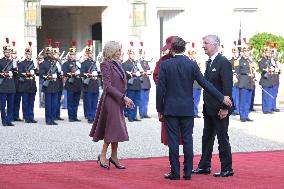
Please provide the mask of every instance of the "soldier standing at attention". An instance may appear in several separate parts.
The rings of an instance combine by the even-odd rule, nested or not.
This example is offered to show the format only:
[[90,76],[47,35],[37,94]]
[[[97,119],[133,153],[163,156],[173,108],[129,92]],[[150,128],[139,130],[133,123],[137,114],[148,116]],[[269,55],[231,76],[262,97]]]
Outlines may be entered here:
[[240,93],[239,98],[239,108],[240,118],[241,122],[252,121],[249,117],[250,107],[251,103],[252,91],[253,90],[255,85],[254,80],[255,76],[254,75],[254,63],[249,59],[250,53],[250,51],[247,45],[242,48],[242,56],[239,61],[239,67],[236,72],[238,75],[238,86],[240,91],[238,92]]
[[64,119],[60,117],[61,100],[63,91],[63,74],[61,62],[60,57],[60,52],[59,48],[60,46],[60,42],[56,42],[56,48],[53,48],[52,50],[54,61],[56,62],[57,72],[57,79],[59,90],[58,95],[58,99],[56,112],[56,116],[55,120],[64,120]]
[[137,60],[137,64],[139,64],[142,69],[142,74],[140,78],[141,82],[141,96],[139,108],[139,114],[141,118],[141,119],[146,118],[151,118],[148,114],[149,95],[150,91],[151,85],[149,77],[152,73],[151,69],[150,71],[149,61],[146,61],[145,58],[145,51],[143,46],[143,42],[140,42],[139,54],[140,58]]
[[274,68],[273,67],[271,61],[271,54],[270,43],[268,40],[266,43],[266,48],[264,48],[264,55],[258,64],[259,64],[259,68],[261,72],[261,78],[259,82],[263,89],[262,92],[262,111],[264,114],[273,113],[272,109],[273,99],[273,80],[272,73]]
[[26,123],[36,123],[38,122],[34,120],[34,105],[35,97],[37,90],[37,88],[35,78],[35,72],[36,68],[32,59],[32,42],[29,42],[29,46],[25,50],[25,60],[19,63],[18,67],[19,79],[19,87],[18,89],[22,96],[22,101],[23,117]]
[[18,67],[19,59],[17,57],[16,43],[15,41],[12,41],[11,56],[12,61],[13,59],[13,76],[15,84],[16,92],[14,98],[13,116],[13,121],[23,121],[23,120],[19,118],[19,114],[21,99],[22,97],[20,92],[19,91],[19,82],[18,71]]
[[128,50],[129,59],[125,62],[122,65],[127,77],[127,95],[134,103],[134,108],[127,108],[126,111],[129,123],[130,122],[137,121],[141,121],[141,120],[137,118],[137,112],[141,97],[141,82],[140,78],[141,74],[140,72],[143,71],[138,69],[137,62],[133,59],[135,59],[135,53],[133,47],[133,43],[131,40],[130,44],[131,46]]
[[81,75],[83,79],[83,99],[85,114],[88,121],[88,123],[93,123],[93,122],[95,118],[97,107],[99,95],[99,86],[98,77],[100,73],[99,65],[97,65],[95,61],[93,59],[93,53],[92,40],[88,40],[88,45],[86,48],[85,52],[86,56],[86,61],[82,62],[81,69]]
[[[196,118],[200,118],[202,117],[198,115],[198,108],[200,100],[202,88],[195,79],[194,81],[193,86],[193,92],[194,108],[194,117]],[[201,65],[200,63],[197,63],[196,58],[196,51],[194,50],[195,46],[195,44],[196,43],[192,42],[192,47],[188,52],[189,59],[195,62],[196,62],[200,69]]]
[[69,48],[69,59],[68,61],[64,63],[62,68],[64,76],[67,78],[65,84],[64,88],[67,90],[67,105],[69,122],[80,121],[77,117],[78,108],[80,99],[82,83],[82,81],[80,77],[80,72],[81,64],[80,62],[76,60],[76,42],[74,41],[72,42],[72,46],[73,47]]
[[49,125],[59,125],[55,122],[56,116],[56,111],[58,100],[58,96],[59,88],[57,80],[57,71],[56,62],[53,57],[52,52],[51,40],[48,40],[48,47],[46,47],[46,56],[47,56],[43,63],[39,65],[39,77],[43,79],[44,79],[43,86],[42,90],[43,90],[45,97],[45,112],[46,124]]
[[[0,61],[0,97],[1,113],[2,125],[5,126],[14,126],[13,122],[12,124],[13,118],[13,114],[14,96],[16,91],[13,76],[12,70],[13,68],[13,60],[10,59],[11,48],[10,47],[8,38],[6,38],[6,43],[7,43],[3,48],[3,52],[4,56]],[[6,111],[6,103],[7,105],[7,114]]]
[[238,86],[238,77],[237,73],[239,66],[239,51],[236,45],[236,41],[234,41],[234,47],[232,49],[232,57],[230,61],[232,65],[233,77],[233,83],[232,96],[234,103],[234,108],[235,108],[232,114],[233,115],[239,115],[239,92],[240,90]]

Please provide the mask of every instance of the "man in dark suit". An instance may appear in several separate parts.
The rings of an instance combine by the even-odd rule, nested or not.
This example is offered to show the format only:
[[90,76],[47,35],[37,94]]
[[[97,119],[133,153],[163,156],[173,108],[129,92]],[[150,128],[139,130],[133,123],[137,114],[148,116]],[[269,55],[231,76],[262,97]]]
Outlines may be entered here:
[[[193,173],[198,174],[211,174],[211,161],[214,142],[217,133],[219,156],[221,163],[221,173],[216,173],[212,176],[218,177],[222,177],[233,176],[231,148],[230,146],[228,132],[229,116],[233,108],[228,108],[224,106],[212,96],[212,95],[205,91],[203,95],[204,101],[203,109],[204,119],[204,126],[202,140],[202,156],[197,169],[193,170]],[[232,96],[232,68],[231,64],[225,57],[218,53],[218,49],[220,45],[220,40],[218,36],[214,35],[208,35],[203,38],[203,48],[205,52],[209,57],[209,59],[207,62],[205,74],[206,79],[211,82],[214,86],[226,96]]]
[[223,102],[230,106],[232,102],[230,101],[229,97],[225,97],[208,82],[206,80],[202,75],[197,64],[182,54],[185,50],[186,42],[181,38],[178,37],[172,41],[172,48],[173,58],[166,60],[161,64],[161,68],[158,79],[156,98],[156,108],[160,115],[164,115],[167,125],[168,125],[167,130],[169,141],[169,156],[171,167],[171,172],[165,175],[166,179],[176,180],[180,179],[179,145],[179,129],[182,135],[184,158],[184,179],[189,180],[191,179],[191,175],[193,163],[193,141],[192,137],[194,121],[193,87],[194,79],[207,91],[214,96],[219,103]]

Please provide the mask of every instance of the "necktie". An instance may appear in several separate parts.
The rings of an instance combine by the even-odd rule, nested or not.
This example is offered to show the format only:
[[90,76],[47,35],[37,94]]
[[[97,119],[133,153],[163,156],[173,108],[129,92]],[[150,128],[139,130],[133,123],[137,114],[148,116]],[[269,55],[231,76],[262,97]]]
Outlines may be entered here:
[[212,61],[213,60],[209,59],[206,61],[206,66],[205,75],[206,79],[208,79],[207,76],[208,71],[211,65]]

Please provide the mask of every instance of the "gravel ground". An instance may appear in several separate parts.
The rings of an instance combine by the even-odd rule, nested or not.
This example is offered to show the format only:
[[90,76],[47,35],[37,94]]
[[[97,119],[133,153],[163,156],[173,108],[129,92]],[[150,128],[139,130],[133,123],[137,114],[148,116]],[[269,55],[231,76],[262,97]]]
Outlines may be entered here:
[[[16,127],[4,127],[0,126],[0,164],[6,164],[52,162],[73,161],[94,160],[101,151],[102,142],[94,143],[88,135],[91,127],[83,117],[82,105],[79,106],[79,118],[83,122],[75,123],[70,123],[67,121],[67,111],[62,109],[62,116],[66,121],[58,121],[59,125],[55,126],[49,126],[45,125],[44,116],[44,109],[35,108],[36,119],[40,122],[36,124],[28,124],[21,122],[15,122]],[[284,128],[283,123],[284,107],[280,107],[282,112],[271,114],[262,114],[258,105],[256,112],[252,112],[250,116],[255,122],[240,123],[238,116],[231,116],[229,132],[232,149],[233,152],[268,151],[273,150],[284,150]],[[121,158],[134,158],[149,157],[168,156],[168,148],[160,143],[160,125],[155,112],[154,104],[150,103],[149,110],[152,119],[145,119],[141,122],[127,123],[130,141],[121,143],[119,147],[119,154]],[[195,154],[201,154],[201,142],[203,123],[203,118],[195,119],[194,138],[194,150]],[[215,141],[214,149],[214,153],[218,153],[217,146],[217,141]]]

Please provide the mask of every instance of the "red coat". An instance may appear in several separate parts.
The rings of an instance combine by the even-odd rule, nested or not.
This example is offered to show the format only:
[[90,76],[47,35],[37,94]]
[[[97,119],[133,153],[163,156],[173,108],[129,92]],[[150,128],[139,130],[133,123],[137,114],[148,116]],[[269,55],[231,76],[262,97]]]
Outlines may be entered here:
[[126,90],[126,77],[120,63],[116,63],[112,61],[104,61],[101,65],[101,69],[103,80],[103,92],[99,104],[94,122],[90,133],[90,137],[93,137],[93,141],[103,140],[108,143],[111,142],[119,142],[128,141],[129,139],[127,130],[124,116],[123,111],[125,104],[123,100]]
[[[153,79],[156,85],[158,81],[158,75],[160,71],[160,68],[162,61],[166,60],[170,58],[171,58],[171,54],[167,54],[160,58],[156,64],[153,74]],[[166,122],[162,121],[161,122],[161,143],[165,144],[163,145],[168,145],[167,127],[167,126]],[[179,144],[182,145],[182,141],[181,136],[180,134],[179,140]]]

